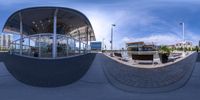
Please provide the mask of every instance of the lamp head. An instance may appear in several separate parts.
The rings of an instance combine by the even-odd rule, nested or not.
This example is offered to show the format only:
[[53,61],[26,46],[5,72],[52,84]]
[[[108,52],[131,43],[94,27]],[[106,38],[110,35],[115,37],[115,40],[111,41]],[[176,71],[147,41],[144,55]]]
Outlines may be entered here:
[[112,26],[117,26],[114,24],[112,24]]

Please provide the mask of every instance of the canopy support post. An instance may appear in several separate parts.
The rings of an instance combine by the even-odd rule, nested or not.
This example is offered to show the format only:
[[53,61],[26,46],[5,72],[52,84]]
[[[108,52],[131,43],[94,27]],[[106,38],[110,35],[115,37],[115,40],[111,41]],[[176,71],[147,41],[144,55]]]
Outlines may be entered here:
[[23,26],[22,17],[21,13],[19,13],[20,25],[20,55],[22,55],[23,45]]
[[54,13],[54,17],[53,21],[54,19],[53,24],[53,44],[52,47],[53,45],[52,49],[53,47],[52,52],[52,57],[55,58],[57,57],[57,17],[58,9],[56,9]]

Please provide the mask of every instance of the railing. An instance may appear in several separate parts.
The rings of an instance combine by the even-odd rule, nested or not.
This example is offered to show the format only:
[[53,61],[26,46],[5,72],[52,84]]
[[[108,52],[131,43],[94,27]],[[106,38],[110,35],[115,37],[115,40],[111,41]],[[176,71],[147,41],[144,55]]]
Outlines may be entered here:
[[9,49],[9,47],[7,46],[1,46],[0,44],[0,51],[8,51]]
[[[120,53],[124,55],[127,55],[125,56],[131,58],[132,56],[132,54],[141,55],[153,55],[154,59],[160,58],[159,57],[159,51],[135,51],[121,50],[111,50],[113,51],[109,50],[104,50],[104,53],[109,53],[107,54],[114,53]],[[173,51],[169,54],[178,54],[176,53],[183,55],[183,54],[187,55],[192,53],[195,51],[185,51],[187,52],[180,51],[174,50],[176,51]]]
[[[16,54],[23,56],[39,58],[52,58],[53,34],[51,33],[40,33],[42,34],[38,34],[27,36],[22,38],[22,42],[23,42],[21,46],[20,45],[20,41],[21,39],[16,40],[11,43],[10,48],[10,52],[14,54]],[[82,55],[88,53],[89,51],[89,45],[86,44],[88,43],[85,43],[74,38],[66,35],[63,35],[57,34],[57,44],[56,42],[57,48],[57,58],[60,57],[66,57],[78,55]],[[22,53],[20,55],[20,50]]]
[[113,51],[109,50],[105,50],[107,51],[104,51],[104,53],[117,53],[126,54],[127,57],[131,58],[132,56],[132,54],[143,55],[153,55],[155,59],[156,58],[159,58],[159,54],[158,53],[160,52],[156,51],[135,51],[121,50],[111,50]]

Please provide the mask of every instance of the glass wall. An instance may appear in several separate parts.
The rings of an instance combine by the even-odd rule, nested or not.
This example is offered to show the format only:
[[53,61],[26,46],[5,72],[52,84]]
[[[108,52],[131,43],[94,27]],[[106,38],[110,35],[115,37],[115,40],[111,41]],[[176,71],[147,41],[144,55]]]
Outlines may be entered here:
[[[53,38],[53,34],[51,33],[41,33],[43,34],[38,34],[25,37],[23,37],[22,44],[22,55],[31,57],[44,58],[52,58],[52,54]],[[57,57],[65,57],[79,55],[84,54],[86,53],[88,49],[85,47],[88,47],[87,44],[77,40],[71,37],[70,36],[57,34],[57,44],[56,42],[57,48]],[[12,42],[11,45],[11,52],[14,54],[20,54],[20,39],[17,40]]]
[[68,43],[67,42],[68,37],[64,35],[57,35],[57,56],[59,57],[63,57],[67,56]]

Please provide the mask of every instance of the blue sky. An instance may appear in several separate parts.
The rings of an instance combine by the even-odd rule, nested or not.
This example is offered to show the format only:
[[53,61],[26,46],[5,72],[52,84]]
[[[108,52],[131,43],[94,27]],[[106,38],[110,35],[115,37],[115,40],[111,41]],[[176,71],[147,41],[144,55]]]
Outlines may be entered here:
[[9,16],[16,11],[24,8],[38,6],[59,6],[71,8],[78,10],[84,13],[89,19],[94,29],[96,36],[97,40],[101,41],[105,38],[105,43],[109,49],[110,45],[109,43],[110,39],[110,32],[111,24],[116,24],[116,27],[114,29],[114,48],[117,49],[124,47],[126,42],[135,41],[143,41],[151,43],[160,44],[173,44],[182,40],[181,26],[179,25],[180,21],[185,23],[185,40],[192,41],[194,45],[197,45],[200,38],[200,1],[196,0],[137,0],[139,1],[133,0],[6,0],[0,0],[0,29],[2,29],[4,24]]

